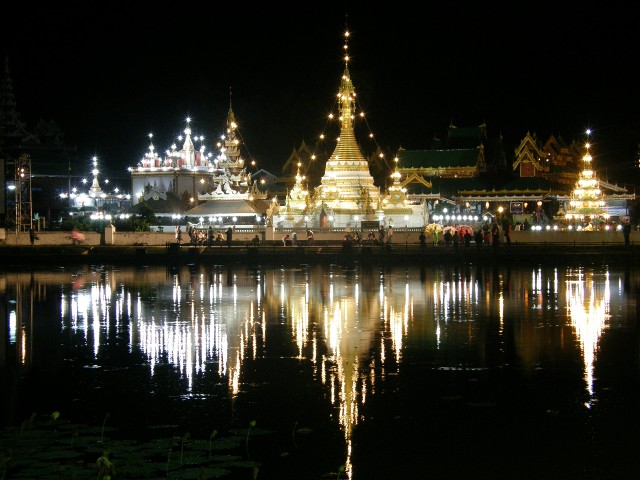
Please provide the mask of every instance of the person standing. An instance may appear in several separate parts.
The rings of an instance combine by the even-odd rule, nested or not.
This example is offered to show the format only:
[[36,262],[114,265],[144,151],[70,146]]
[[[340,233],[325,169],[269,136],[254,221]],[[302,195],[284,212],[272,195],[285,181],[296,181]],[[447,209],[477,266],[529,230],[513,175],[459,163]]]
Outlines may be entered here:
[[498,223],[495,221],[492,226],[491,231],[491,236],[492,244],[494,247],[498,247],[500,242],[500,232]]
[[232,243],[232,238],[233,230],[231,226],[229,226],[226,231],[226,234],[227,246],[230,247]]
[[214,231],[212,225],[209,225],[207,232],[207,242],[209,247],[211,247],[213,242],[214,235]]
[[630,241],[631,225],[629,221],[627,221],[623,226],[623,232],[625,245],[630,245]]
[[292,245],[295,246],[297,245],[297,233],[294,231],[292,234]]
[[510,236],[511,232],[511,224],[507,222],[503,225],[503,232],[505,240],[507,246],[511,245],[511,240]]
[[177,225],[176,228],[175,237],[177,244],[180,244],[182,239],[182,233],[180,225]]
[[35,233],[35,229],[32,225],[29,231],[29,234],[31,246],[33,246],[35,241],[37,238],[36,231]]

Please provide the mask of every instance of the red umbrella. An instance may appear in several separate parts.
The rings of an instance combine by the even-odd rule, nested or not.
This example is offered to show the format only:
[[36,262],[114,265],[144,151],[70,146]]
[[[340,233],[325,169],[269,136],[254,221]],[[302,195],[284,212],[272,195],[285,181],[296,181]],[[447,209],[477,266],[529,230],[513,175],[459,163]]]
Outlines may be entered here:
[[471,235],[473,235],[474,231],[472,227],[468,225],[458,225],[457,228],[458,231],[460,236],[463,237],[467,232]]

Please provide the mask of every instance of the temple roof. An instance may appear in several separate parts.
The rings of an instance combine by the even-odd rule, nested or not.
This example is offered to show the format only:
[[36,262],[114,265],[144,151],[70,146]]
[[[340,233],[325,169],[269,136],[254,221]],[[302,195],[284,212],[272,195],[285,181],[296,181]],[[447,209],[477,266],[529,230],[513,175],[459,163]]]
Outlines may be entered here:
[[398,155],[400,170],[411,169],[437,168],[470,167],[475,167],[478,162],[478,155],[479,153],[477,148],[471,148],[469,149],[445,150],[401,150]]
[[261,215],[266,212],[270,204],[269,200],[257,200],[253,201],[243,200],[218,200],[205,202],[183,213],[189,216],[207,216],[220,215],[224,216],[235,215],[242,216],[257,215]]
[[414,195],[428,195],[437,194],[450,195],[456,193],[461,190],[483,190],[493,188],[480,177],[460,178],[447,178],[435,177],[429,179],[432,185],[431,189],[422,183],[410,183],[406,185],[409,196]]

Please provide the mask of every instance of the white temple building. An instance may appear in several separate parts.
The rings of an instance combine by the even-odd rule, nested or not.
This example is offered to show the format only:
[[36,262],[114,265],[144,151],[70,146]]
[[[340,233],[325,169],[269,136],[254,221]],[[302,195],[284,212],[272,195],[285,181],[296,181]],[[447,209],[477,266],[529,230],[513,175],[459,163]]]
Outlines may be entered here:
[[[179,149],[175,142],[161,157],[157,152],[153,143],[135,168],[130,168],[134,206],[145,202],[155,211],[156,215],[176,218],[191,217],[220,225],[255,225],[263,222],[269,204],[266,193],[259,191],[247,170],[248,163],[241,154],[241,143],[235,116],[230,104],[227,116],[225,132],[215,146],[215,150],[207,151],[203,137],[193,137],[189,118],[183,136],[177,137],[183,146]],[[194,138],[202,144],[198,149],[194,145]]]

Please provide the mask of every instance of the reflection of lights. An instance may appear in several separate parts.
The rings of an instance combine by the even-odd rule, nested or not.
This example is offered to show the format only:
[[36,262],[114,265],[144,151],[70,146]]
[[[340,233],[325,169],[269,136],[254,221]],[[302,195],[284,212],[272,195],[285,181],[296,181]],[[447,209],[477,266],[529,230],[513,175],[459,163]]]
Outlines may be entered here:
[[[56,280],[56,284],[74,284],[73,290],[61,296],[61,327],[84,339],[91,355],[97,355],[114,335],[128,337],[130,346],[144,353],[152,376],[159,363],[172,364],[192,395],[198,387],[196,380],[205,368],[216,370],[233,398],[249,388],[245,361],[261,357],[266,349],[267,324],[279,323],[286,330],[292,355],[311,363],[313,375],[337,414],[336,418],[347,445],[347,452],[351,452],[351,432],[370,413],[364,408],[378,392],[377,381],[395,373],[403,356],[416,347],[416,340],[426,340],[439,357],[451,356],[452,349],[483,347],[487,333],[501,335],[504,322],[523,365],[534,368],[549,354],[544,329],[562,329],[556,320],[561,313],[553,312],[552,324],[546,324],[550,309],[558,310],[559,296],[566,291],[567,311],[583,353],[585,382],[591,394],[593,390],[594,364],[609,305],[609,279],[604,290],[599,276],[588,277],[580,270],[578,281],[563,284],[563,270],[539,268],[521,275],[522,291],[505,268],[473,271],[451,270],[420,282],[403,279],[395,286],[396,277],[381,271],[379,275],[335,269],[328,275],[318,275],[309,270],[269,269],[245,277],[212,266],[209,272],[190,272],[185,266],[177,273],[149,270],[123,280],[124,269],[116,274],[84,272],[85,285],[72,279]],[[20,332],[24,318],[13,318],[9,312],[9,335],[25,346],[26,358],[31,357],[29,331]],[[488,361],[483,350],[482,357],[466,356],[467,363],[442,368],[485,368]],[[153,296],[148,295],[149,284],[155,289]],[[522,321],[514,316],[526,310]],[[479,322],[490,314],[491,323]],[[271,340],[283,342],[279,334]]]
[[11,345],[15,345],[17,337],[17,327],[16,314],[15,310],[11,310],[9,314],[9,342]]
[[593,397],[594,367],[599,339],[603,332],[608,315],[610,296],[610,288],[608,274],[605,280],[603,292],[597,292],[593,277],[585,278],[583,272],[577,272],[577,279],[567,281],[567,287],[566,296],[569,315],[582,351],[584,366],[584,378],[589,395]]

